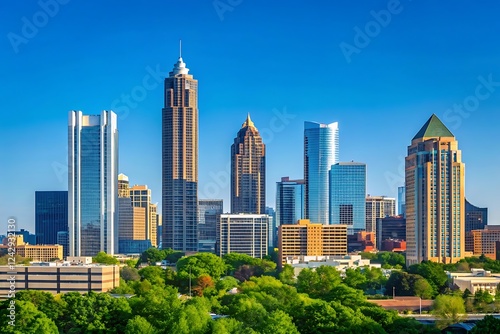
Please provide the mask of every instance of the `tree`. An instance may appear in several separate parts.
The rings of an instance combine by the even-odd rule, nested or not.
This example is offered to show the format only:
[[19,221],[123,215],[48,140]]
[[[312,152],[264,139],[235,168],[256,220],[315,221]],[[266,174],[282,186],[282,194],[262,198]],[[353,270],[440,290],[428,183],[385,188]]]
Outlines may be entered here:
[[158,332],[146,319],[140,316],[135,316],[135,317],[129,320],[125,328],[125,334],[154,334]]
[[420,278],[415,281],[413,287],[415,295],[423,299],[430,299],[434,296],[433,295],[434,292],[432,287],[429,283],[425,278]]
[[413,265],[408,268],[408,272],[411,274],[417,274],[425,278],[433,287],[436,292],[443,291],[446,286],[448,279],[447,275],[444,271],[443,264],[438,263],[430,261],[422,261],[422,263]]
[[136,265],[137,266],[141,264],[142,263],[155,264],[156,262],[160,262],[166,258],[166,253],[163,251],[153,247],[148,249],[142,253],[140,258]]
[[123,279],[127,281],[136,281],[140,280],[141,277],[138,272],[136,268],[126,266],[121,269],[120,274]]
[[278,277],[279,277],[280,281],[284,283],[284,284],[293,285],[295,284],[295,276],[294,269],[291,265],[287,264],[285,264],[281,270]]
[[357,289],[365,290],[366,284],[367,279],[365,275],[362,273],[360,268],[353,269],[349,267],[346,271],[344,280],[342,281],[348,286]]
[[57,301],[52,293],[42,291],[30,290],[22,290],[16,293],[16,299],[19,300],[31,302],[35,307],[49,318],[56,322],[62,312],[65,306],[64,303],[59,300]]
[[463,299],[461,297],[446,295],[438,295],[434,301],[432,313],[439,319],[438,324],[438,328],[444,328],[451,324],[460,322],[464,319],[465,315],[465,308]]
[[177,263],[177,269],[178,275],[181,279],[185,280],[189,278],[190,271],[192,279],[194,279],[204,274],[206,274],[213,278],[214,280],[218,280],[226,271],[226,265],[222,259],[214,254],[208,253],[198,253],[194,255],[181,258]]
[[300,334],[292,321],[292,318],[286,313],[280,310],[277,310],[268,315],[264,321],[263,326],[259,329],[259,333],[266,334]]
[[233,288],[238,287],[239,283],[239,281],[235,278],[231,276],[226,276],[217,281],[216,285],[215,283],[215,288],[219,291],[225,293]]
[[165,285],[165,275],[164,271],[161,267],[155,266],[149,266],[143,268],[138,271],[138,273],[143,280],[147,279],[152,285],[156,285],[163,286]]
[[[29,334],[37,334],[41,333],[46,334],[55,334],[59,333],[58,329],[55,323],[43,313],[36,308],[34,304],[28,301],[21,300],[15,301],[11,299],[2,303],[2,307],[0,309],[0,329],[2,333]],[[15,314],[12,319],[9,317],[11,313],[8,307],[15,308]]]
[[116,258],[111,255],[106,254],[105,252],[101,251],[94,257],[92,259],[93,262],[96,263],[111,265],[115,265],[119,264],[119,262]]
[[206,289],[214,288],[215,285],[212,279],[209,275],[203,274],[205,275],[202,275],[197,278],[195,287],[193,289],[195,295],[199,296],[203,296],[203,295]]
[[218,319],[212,323],[212,334],[250,334],[257,333],[250,328],[246,326],[241,322],[237,320],[232,318],[228,318],[224,317]]
[[486,315],[483,319],[477,322],[476,323],[475,327],[470,331],[470,334],[496,333],[500,333],[500,319],[498,319],[491,315]]
[[255,276],[256,277],[262,276],[263,272],[260,267],[252,265],[242,265],[233,274],[235,278],[242,282],[249,280],[250,278]]

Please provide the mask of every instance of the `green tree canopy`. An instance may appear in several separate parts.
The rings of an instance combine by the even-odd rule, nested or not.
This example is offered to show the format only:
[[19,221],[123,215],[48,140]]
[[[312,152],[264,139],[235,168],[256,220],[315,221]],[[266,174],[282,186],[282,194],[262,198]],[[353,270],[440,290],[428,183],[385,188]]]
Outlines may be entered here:
[[476,323],[475,327],[472,329],[470,333],[473,334],[495,333],[500,333],[500,319],[498,319],[491,315],[486,315],[483,319],[477,322]]
[[118,259],[117,259],[111,255],[106,254],[105,252],[101,251],[96,256],[92,258],[93,263],[97,263],[111,265],[115,265],[119,264],[119,263]]
[[[11,299],[4,302],[0,308],[0,329],[2,333],[27,334],[55,334],[59,333],[57,326],[53,321],[42,312],[38,310],[34,304],[25,300],[19,300],[15,301]],[[11,315],[9,307],[14,308],[15,310],[14,318],[8,318]]]
[[158,331],[144,318],[140,316],[135,316],[135,317],[129,320],[125,328],[125,334],[156,334]]
[[195,279],[200,276],[204,274],[211,276],[214,280],[218,280],[226,271],[226,265],[222,259],[214,254],[208,253],[198,253],[191,256],[187,256],[180,259],[177,263],[177,269],[178,275],[183,279],[189,278],[190,270],[192,279]]
[[451,324],[460,322],[464,319],[465,313],[465,307],[464,302],[462,298],[457,296],[443,295],[438,295],[434,301],[432,313],[439,319],[438,324],[438,328],[444,328]]

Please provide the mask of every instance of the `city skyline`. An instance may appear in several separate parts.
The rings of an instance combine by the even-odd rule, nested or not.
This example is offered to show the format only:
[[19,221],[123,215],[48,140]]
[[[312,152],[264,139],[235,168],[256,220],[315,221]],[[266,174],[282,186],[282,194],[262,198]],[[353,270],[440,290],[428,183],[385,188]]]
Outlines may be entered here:
[[[60,13],[15,53],[5,37],[5,90],[2,94],[5,112],[1,117],[3,135],[0,144],[7,163],[2,166],[3,183],[14,192],[1,195],[1,218],[17,217],[18,227],[34,231],[34,191],[67,190],[66,113],[73,109],[96,113],[104,109],[117,109],[120,138],[120,172],[128,175],[140,184],[146,184],[153,190],[153,202],[161,202],[161,130],[158,124],[162,102],[162,81],[178,53],[178,38],[184,39],[184,57],[203,86],[200,96],[200,198],[223,198],[227,213],[229,203],[228,148],[234,135],[234,128],[249,111],[267,143],[267,205],[274,207],[275,183],[285,176],[295,179],[303,178],[302,126],[304,121],[339,122],[340,129],[341,161],[364,161],[368,166],[367,190],[369,194],[396,197],[397,187],[403,185],[405,174],[401,172],[408,140],[432,113],[436,113],[457,137],[467,166],[466,195],[476,206],[489,208],[491,225],[500,223],[499,196],[496,191],[500,181],[486,176],[493,175],[500,161],[498,154],[490,153],[482,143],[493,142],[493,134],[500,117],[495,111],[499,103],[497,60],[499,50],[483,40],[473,41],[474,37],[485,32],[473,14],[480,10],[470,5],[465,13],[453,12],[452,19],[456,28],[465,32],[460,40],[449,39],[441,45],[437,41],[456,34],[440,28],[439,3],[433,12],[426,5],[404,3],[404,10],[348,63],[339,48],[341,42],[353,44],[353,26],[362,26],[371,20],[370,10],[381,11],[387,3],[349,5],[307,6],[311,15],[299,18],[304,32],[293,36],[282,29],[271,30],[281,24],[290,27],[287,19],[276,16],[280,6],[261,3],[244,3],[225,14],[222,22],[210,3],[192,11],[195,27],[207,16],[209,29],[222,35],[205,43],[192,29],[170,33],[154,31],[146,51],[138,47],[119,59],[94,51],[77,55],[72,44],[65,50],[67,38],[83,33],[77,24],[68,24],[68,31],[60,31],[61,26],[77,18],[76,13],[91,11],[85,5],[73,3],[61,7]],[[108,26],[102,28],[102,37],[82,40],[94,50],[101,50],[104,43],[116,48],[124,42],[141,46],[141,39],[152,32],[152,25],[138,19],[131,24],[131,29],[142,27],[125,39]],[[1,27],[4,34],[21,31],[23,16],[32,17],[40,8],[35,5],[13,5],[8,18],[4,13]],[[440,38],[430,37],[423,43],[410,28],[425,12],[429,30]],[[267,23],[236,39],[233,29],[240,33],[257,13],[264,19],[274,17],[276,22]],[[317,17],[318,22],[335,31],[315,36],[307,25]],[[133,10],[105,4],[102,13],[118,11],[131,17]],[[305,6],[293,2],[289,5],[290,17],[296,19]],[[291,77],[310,75],[314,85],[296,84]],[[262,39],[253,44],[261,29],[268,30],[274,45]],[[474,103],[474,97],[480,104],[454,113],[454,104]],[[121,101],[122,94],[131,96],[133,91],[140,99],[132,100],[133,107]],[[269,79],[263,82],[257,72],[266,66]],[[483,10],[480,21],[489,22],[493,18]],[[66,85],[69,76],[80,77],[73,85]],[[134,128],[143,131],[143,139],[133,135]],[[30,88],[30,99],[23,99],[21,93]],[[314,99],[306,98],[316,90],[320,92]],[[222,83],[236,80],[239,84],[229,86]],[[91,29],[88,36],[97,37],[96,31]],[[400,41],[404,33],[411,42]],[[257,79],[261,80],[262,87],[254,86]],[[256,100],[252,91],[256,91],[261,98]],[[153,15],[151,20],[155,22],[161,17]],[[282,42],[279,36],[290,36]],[[137,95],[145,90],[147,97]]]

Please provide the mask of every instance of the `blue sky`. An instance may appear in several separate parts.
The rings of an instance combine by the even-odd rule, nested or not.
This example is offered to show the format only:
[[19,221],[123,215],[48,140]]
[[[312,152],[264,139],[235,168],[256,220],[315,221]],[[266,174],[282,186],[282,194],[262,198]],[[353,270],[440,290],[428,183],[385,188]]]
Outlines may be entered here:
[[474,205],[490,207],[490,223],[500,223],[500,155],[497,136],[500,119],[500,47],[495,36],[500,28],[497,15],[500,3],[475,1],[356,1],[265,1],[261,0],[179,1],[119,1],[91,2],[74,0],[26,1],[7,0],[0,3],[0,81],[0,134],[0,219],[6,222],[8,217],[15,216],[19,227],[34,230],[34,191],[39,190],[67,190],[67,116],[69,109],[81,110],[87,114],[99,114],[102,109],[115,109],[119,115],[120,149],[120,172],[127,174],[132,184],[147,184],[153,191],[153,199],[160,203],[162,78],[171,70],[178,57],[178,40],[183,39],[183,59],[199,83],[199,112],[200,124],[199,181],[200,197],[222,198],[229,209],[229,182],[227,170],[231,143],[249,111],[267,145],[267,204],[274,207],[275,184],[282,176],[303,177],[303,121],[340,122],[340,160],[365,162],[368,166],[368,194],[395,196],[404,178],[403,161],[409,141],[432,114],[438,115],[457,137],[466,165],[466,195]]

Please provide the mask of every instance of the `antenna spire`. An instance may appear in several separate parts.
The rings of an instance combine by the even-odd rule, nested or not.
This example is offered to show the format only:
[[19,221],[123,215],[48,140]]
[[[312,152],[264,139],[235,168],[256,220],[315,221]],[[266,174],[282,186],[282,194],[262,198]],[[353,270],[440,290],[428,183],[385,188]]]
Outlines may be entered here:
[[179,56],[181,59],[182,55],[182,41],[180,38],[179,45]]

